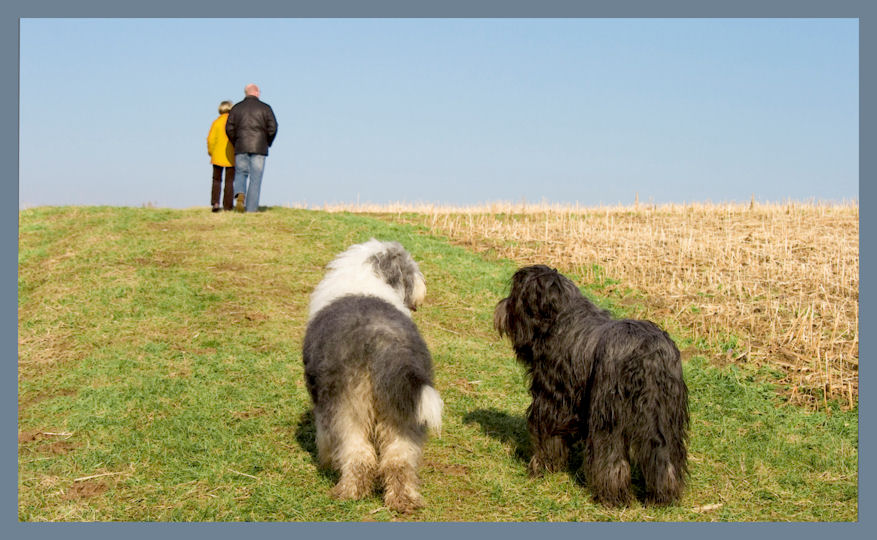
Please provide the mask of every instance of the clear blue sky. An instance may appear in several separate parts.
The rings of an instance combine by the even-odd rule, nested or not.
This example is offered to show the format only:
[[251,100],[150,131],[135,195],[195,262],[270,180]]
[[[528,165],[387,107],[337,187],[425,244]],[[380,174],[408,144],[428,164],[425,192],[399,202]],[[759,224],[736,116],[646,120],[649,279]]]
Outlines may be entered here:
[[206,151],[206,136],[220,100],[240,101],[246,83],[257,83],[278,117],[278,134],[267,161],[260,203],[266,205],[401,201],[458,204],[524,200],[595,205],[646,201],[663,202],[776,200],[849,200],[858,198],[858,21],[849,19],[21,19],[19,206],[82,204],[183,207],[209,206],[211,168]]

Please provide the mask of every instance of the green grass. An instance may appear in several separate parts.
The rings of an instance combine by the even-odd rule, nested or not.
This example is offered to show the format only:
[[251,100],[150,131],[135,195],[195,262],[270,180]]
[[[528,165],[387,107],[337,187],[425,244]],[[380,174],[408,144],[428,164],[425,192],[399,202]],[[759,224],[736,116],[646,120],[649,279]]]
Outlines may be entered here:
[[[523,413],[529,401],[522,369],[515,363],[510,346],[492,332],[492,308],[504,294],[515,264],[476,256],[421,228],[352,215],[272,208],[260,214],[212,214],[203,209],[172,210],[95,207],[34,208],[20,213],[19,278],[19,519],[26,521],[242,521],[390,521],[651,521],[857,521],[858,411],[807,412],[785,404],[767,373],[715,367],[705,357],[694,355],[684,365],[691,399],[691,484],[680,504],[665,509],[634,506],[623,510],[598,507],[574,473],[559,473],[532,480],[525,475],[529,450]],[[385,509],[378,495],[358,501],[335,501],[327,495],[337,476],[316,468],[313,421],[302,375],[300,346],[305,327],[308,294],[322,277],[325,264],[349,245],[372,237],[400,240],[419,262],[428,284],[427,303],[414,316],[433,354],[437,387],[446,402],[442,437],[428,441],[420,473],[427,507],[404,517]]]

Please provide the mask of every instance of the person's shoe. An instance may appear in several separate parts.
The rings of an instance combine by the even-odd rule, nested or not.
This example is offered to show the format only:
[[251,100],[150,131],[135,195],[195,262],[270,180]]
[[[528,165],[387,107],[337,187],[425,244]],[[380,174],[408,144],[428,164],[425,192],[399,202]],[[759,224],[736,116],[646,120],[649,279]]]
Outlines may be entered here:
[[243,193],[235,195],[235,211],[243,213],[245,210],[245,197]]
[[220,211],[221,209],[221,208],[218,203],[212,206],[212,212],[216,213]]

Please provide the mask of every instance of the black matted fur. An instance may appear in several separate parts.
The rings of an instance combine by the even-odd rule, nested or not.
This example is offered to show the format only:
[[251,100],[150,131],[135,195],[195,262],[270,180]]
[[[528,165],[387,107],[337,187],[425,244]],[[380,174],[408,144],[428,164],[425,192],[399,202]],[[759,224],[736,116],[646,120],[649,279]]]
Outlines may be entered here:
[[662,505],[678,501],[684,489],[687,472],[688,402],[679,351],[668,335],[651,321],[616,319],[589,301],[570,280],[555,270],[543,265],[520,268],[512,278],[510,294],[496,305],[494,320],[495,330],[511,339],[517,357],[528,369],[532,402],[527,411],[528,427],[534,452],[528,468],[532,475],[567,467],[570,447],[579,440],[585,443],[584,469],[587,482],[596,500],[606,505],[623,506],[631,501],[631,463],[638,464],[642,472],[646,504]]

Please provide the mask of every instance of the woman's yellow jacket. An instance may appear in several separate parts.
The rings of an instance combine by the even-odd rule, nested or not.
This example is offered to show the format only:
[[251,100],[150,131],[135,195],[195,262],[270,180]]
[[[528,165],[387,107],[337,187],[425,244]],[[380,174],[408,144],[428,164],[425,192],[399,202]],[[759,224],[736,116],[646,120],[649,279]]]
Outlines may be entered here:
[[228,116],[228,112],[219,116],[212,124],[207,139],[207,145],[208,153],[211,157],[212,164],[224,167],[230,167],[234,166],[234,149],[225,132],[225,128]]

